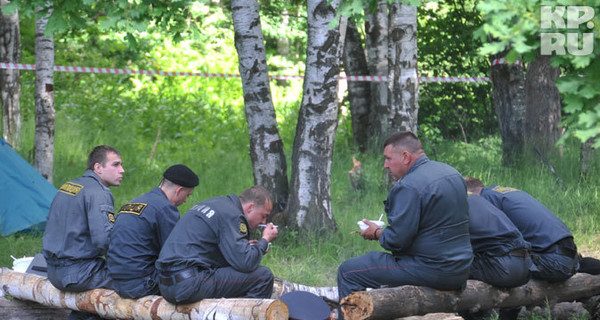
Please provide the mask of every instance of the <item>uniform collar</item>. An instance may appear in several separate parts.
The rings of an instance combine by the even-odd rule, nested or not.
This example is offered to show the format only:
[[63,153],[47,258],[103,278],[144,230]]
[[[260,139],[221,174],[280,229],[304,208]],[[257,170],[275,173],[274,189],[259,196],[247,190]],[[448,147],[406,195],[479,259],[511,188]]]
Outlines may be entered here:
[[101,179],[93,170],[89,169],[87,169],[83,176],[86,177],[90,177],[98,182],[101,187],[106,190],[109,190],[110,192],[110,189],[104,185]]
[[426,163],[430,161],[430,160],[426,155],[422,155],[424,156],[419,157],[411,166],[405,175],[405,176],[416,170],[417,168]]

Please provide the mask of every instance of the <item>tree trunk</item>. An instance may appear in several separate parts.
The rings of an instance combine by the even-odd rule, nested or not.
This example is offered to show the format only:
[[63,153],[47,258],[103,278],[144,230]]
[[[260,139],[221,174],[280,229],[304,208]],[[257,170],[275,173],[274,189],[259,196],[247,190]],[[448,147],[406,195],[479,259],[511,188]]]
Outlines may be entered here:
[[276,278],[274,282],[274,287],[271,299],[279,299],[283,295],[290,292],[295,291],[304,291],[309,292],[321,297],[325,300],[331,303],[337,304],[339,301],[338,291],[337,287],[315,287],[299,284]]
[[[348,81],[348,92],[351,116],[351,120],[354,142],[361,152],[365,152],[368,144],[369,130],[369,115],[371,99],[371,86],[370,82],[362,81]],[[360,35],[353,19],[348,19],[343,51],[343,61],[346,74],[353,75],[370,75]]]
[[67,319],[70,312],[68,310],[48,307],[38,303],[16,299],[11,299],[11,300],[0,297],[0,319],[21,320],[38,320],[61,319]]
[[[512,166],[518,164],[524,149],[524,133],[525,113],[524,80],[523,67],[518,64],[505,64],[492,64],[491,69],[491,79],[493,87],[493,99],[494,109],[498,120],[500,132],[502,140],[502,147],[503,155],[502,162],[504,166]],[[502,58],[504,54],[500,55],[491,59]]]
[[[0,86],[2,110],[2,124],[3,132],[2,136],[15,150],[19,145],[21,127],[20,106],[19,101],[21,88],[19,78],[20,73],[18,69],[0,69]],[[11,63],[16,64],[20,62],[20,36],[18,11],[10,15],[3,14],[0,7],[0,62]],[[1,0],[0,5],[8,4],[7,0]]]
[[572,301],[591,297],[600,294],[600,276],[580,273],[565,281],[549,283],[545,281],[531,280],[523,286],[507,289],[499,289],[482,282],[474,280],[468,280],[465,290],[459,291],[439,291],[428,287],[406,286],[355,292],[341,300],[341,310],[346,320],[363,319],[390,319],[414,315],[441,312],[449,313],[469,310],[473,312],[498,308],[508,308],[522,306],[544,306],[548,304],[552,305],[558,302]]
[[45,17],[40,17],[42,8],[36,8],[35,47],[36,64],[35,77],[35,121],[36,125],[35,134],[34,159],[33,167],[51,183],[53,180],[53,156],[54,144],[55,118],[54,103],[53,80],[54,56],[54,47],[53,38],[49,38],[44,35],[49,16],[51,15],[51,8]]
[[[374,12],[366,8],[365,37],[365,45],[367,53],[367,63],[371,75],[383,76],[388,77],[388,7],[387,0],[377,0],[377,6]],[[389,130],[387,127],[387,116],[390,112],[388,100],[388,88],[386,82],[370,82],[371,104],[369,118],[369,143],[374,151],[378,152],[382,151],[381,144],[387,137]]]
[[275,111],[273,106],[268,75],[264,42],[259,14],[259,7],[256,0],[232,0],[231,6],[235,32],[235,44],[239,58],[239,69],[242,80],[245,106],[245,110],[250,139],[250,156],[252,163],[255,184],[267,188],[272,194],[274,199],[273,212],[280,212],[286,207],[288,194],[287,166],[283,148],[283,143],[278,132]]
[[335,12],[339,4],[339,0],[310,0],[307,2],[308,20],[307,57],[302,102],[299,115],[293,149],[291,191],[285,215],[289,225],[297,228],[302,232],[332,232],[336,229],[331,206],[331,166],[338,111],[337,90],[338,86],[340,53],[339,46],[339,30],[328,27],[335,17]]
[[590,138],[585,142],[581,144],[580,153],[580,172],[579,179],[585,179],[587,176],[589,168],[592,165],[594,157],[594,150],[593,146],[595,142],[595,138]]
[[390,111],[387,119],[389,127],[389,131],[384,134],[386,136],[393,132],[404,131],[410,131],[417,134],[418,107],[418,98],[419,84],[417,74],[417,10],[415,6],[405,5],[398,2],[394,2],[390,5],[389,20],[389,36],[390,36],[388,61],[389,67],[388,83],[389,105]]
[[0,268],[0,293],[19,299],[37,302],[41,304],[58,308],[65,308],[97,314],[103,318],[116,319],[165,319],[178,320],[197,319],[201,320],[206,319],[288,320],[289,316],[287,305],[281,301],[268,299],[205,299],[195,303],[184,305],[174,305],[168,302],[161,297],[152,295],[137,299],[122,299],[116,292],[106,289],[96,289],[78,293],[61,291],[55,288],[46,278],[33,274],[15,272],[5,268]]
[[555,145],[559,138],[560,134],[561,110],[560,96],[556,83],[560,71],[558,67],[551,67],[551,56],[544,55],[540,55],[527,66],[525,85],[525,103],[526,107],[525,116],[525,136],[529,151],[535,145],[542,153],[547,154],[555,150]]

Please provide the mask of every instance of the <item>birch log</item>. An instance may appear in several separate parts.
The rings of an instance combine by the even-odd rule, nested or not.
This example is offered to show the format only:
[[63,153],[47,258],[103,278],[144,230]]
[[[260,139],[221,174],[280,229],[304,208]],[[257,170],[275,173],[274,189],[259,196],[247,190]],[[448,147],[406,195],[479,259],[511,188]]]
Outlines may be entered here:
[[566,281],[551,283],[545,281],[531,280],[523,286],[507,289],[496,288],[480,281],[469,280],[464,291],[439,291],[428,287],[406,286],[355,292],[342,299],[341,304],[341,311],[345,319],[349,320],[364,319],[387,319],[440,312],[454,312],[467,310],[476,311],[503,307],[532,306],[543,306],[547,304],[553,305],[558,302],[579,300],[600,294],[600,275],[595,276],[583,273],[579,273]]
[[299,284],[276,278],[274,284],[273,293],[271,297],[273,299],[279,299],[283,295],[290,292],[295,291],[306,291],[321,297],[327,301],[331,303],[338,304],[339,300],[338,291],[337,287],[315,287]]
[[33,274],[15,272],[5,268],[0,268],[0,295],[5,295],[24,300],[34,301],[47,306],[89,312],[97,314],[104,318],[115,319],[138,319],[143,320],[168,319],[172,320],[215,319],[287,320],[289,316],[287,305],[281,301],[270,299],[205,299],[198,302],[186,305],[173,305],[159,296],[148,296],[138,299],[124,299],[112,290],[104,289],[96,289],[78,293],[59,291],[46,278]]

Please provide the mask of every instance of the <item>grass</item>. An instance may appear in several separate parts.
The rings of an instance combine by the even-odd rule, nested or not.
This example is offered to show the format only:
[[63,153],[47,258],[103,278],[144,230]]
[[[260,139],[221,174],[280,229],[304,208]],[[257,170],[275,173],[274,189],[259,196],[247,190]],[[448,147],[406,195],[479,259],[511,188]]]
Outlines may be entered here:
[[[87,154],[92,145],[107,144],[117,147],[122,153],[126,174],[121,187],[112,188],[116,207],[157,185],[165,168],[172,164],[183,163],[194,169],[200,178],[200,184],[179,211],[183,214],[195,203],[210,197],[240,192],[253,183],[251,164],[248,153],[248,136],[244,129],[226,131],[216,138],[214,130],[197,130],[193,138],[183,139],[165,135],[159,140],[154,158],[150,159],[151,149],[157,133],[147,129],[153,134],[128,134],[127,127],[93,126],[71,119],[67,113],[57,113],[55,145],[54,182],[55,186],[79,176],[84,172]],[[342,121],[338,130],[332,168],[331,200],[338,232],[328,235],[300,240],[294,232],[281,227],[279,238],[274,242],[270,253],[266,255],[263,264],[271,268],[278,278],[313,286],[336,286],[337,266],[346,259],[374,250],[382,250],[376,242],[363,240],[359,235],[349,233],[358,229],[356,222],[363,218],[377,219],[383,211],[382,201],[387,197],[387,188],[382,178],[382,158],[379,152],[360,154],[354,149],[348,136],[348,121]],[[600,167],[597,155],[587,179],[579,182],[579,152],[577,143],[567,144],[563,155],[547,155],[549,161],[565,184],[565,191],[556,178],[536,156],[529,157],[520,168],[502,168],[500,139],[496,136],[469,143],[446,141],[433,145],[425,144],[429,157],[452,165],[464,175],[479,177],[487,185],[496,184],[514,187],[527,191],[555,212],[568,226],[573,233],[580,251],[587,256],[600,257],[600,229],[598,211],[600,204],[598,179]],[[17,234],[0,238],[0,267],[12,267],[12,255],[16,257],[31,256],[41,251],[41,234]],[[347,173],[352,167],[352,156],[356,156],[363,164],[364,190],[353,190]],[[33,124],[28,120],[24,125],[23,147],[17,151],[29,160],[33,143]],[[284,136],[287,158],[290,165],[292,137]],[[210,148],[202,140],[211,140]],[[294,132],[287,127],[281,132]],[[288,125],[295,121],[284,119]]]

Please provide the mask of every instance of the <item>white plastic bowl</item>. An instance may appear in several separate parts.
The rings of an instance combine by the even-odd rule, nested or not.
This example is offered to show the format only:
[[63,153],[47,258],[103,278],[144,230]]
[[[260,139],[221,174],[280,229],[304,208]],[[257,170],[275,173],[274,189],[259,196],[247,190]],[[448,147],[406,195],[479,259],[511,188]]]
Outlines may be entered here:
[[13,262],[13,267],[12,269],[17,272],[25,273],[27,269],[31,263],[33,261],[34,257],[22,257],[24,258],[15,259]]
[[[357,223],[359,227],[361,230],[362,231],[366,230],[368,227],[368,225],[362,221],[358,221]],[[381,228],[385,226],[385,222],[384,221],[374,220],[370,220],[370,222],[375,223],[378,227],[382,227]]]

